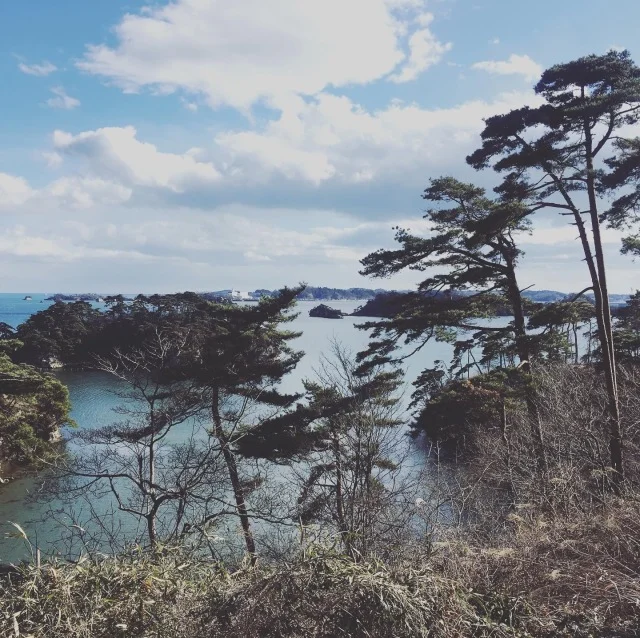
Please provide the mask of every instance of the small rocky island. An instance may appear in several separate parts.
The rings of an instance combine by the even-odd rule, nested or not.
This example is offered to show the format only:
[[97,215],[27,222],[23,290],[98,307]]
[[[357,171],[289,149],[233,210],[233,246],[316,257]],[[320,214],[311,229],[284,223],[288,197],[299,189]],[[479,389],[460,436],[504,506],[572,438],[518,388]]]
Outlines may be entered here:
[[320,304],[309,311],[309,316],[311,317],[333,319],[341,319],[344,317],[344,313],[340,310],[332,308],[324,304]]

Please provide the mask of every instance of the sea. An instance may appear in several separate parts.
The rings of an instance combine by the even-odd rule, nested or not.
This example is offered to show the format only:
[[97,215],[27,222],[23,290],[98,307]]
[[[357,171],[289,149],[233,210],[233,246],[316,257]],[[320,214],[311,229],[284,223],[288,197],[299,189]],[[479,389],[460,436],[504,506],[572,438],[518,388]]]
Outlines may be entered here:
[[[45,554],[64,553],[65,548],[59,545],[60,521],[51,521],[51,512],[56,510],[56,503],[49,500],[35,497],[42,487],[43,477],[25,476],[0,487],[0,564],[17,561],[29,557],[36,546]],[[339,344],[354,354],[366,347],[369,337],[367,332],[356,327],[367,319],[349,316],[337,320],[309,317],[309,310],[320,302],[303,301],[297,304],[298,315],[288,327],[303,334],[292,345],[305,353],[299,365],[283,382],[283,390],[289,392],[301,391],[303,379],[313,379],[323,356],[330,355],[332,344]],[[91,429],[114,423],[118,418],[115,410],[121,401],[116,394],[117,382],[106,374],[95,372],[78,372],[60,371],[55,374],[68,386],[72,407],[71,415],[79,428]],[[44,293],[0,293],[0,321],[16,327],[35,313],[48,307],[52,303]],[[408,360],[405,366],[406,382],[403,394],[404,405],[408,404],[412,382],[421,370],[439,360],[449,361],[453,349],[449,344],[432,341]],[[334,301],[325,303],[346,313],[353,312],[364,301]],[[19,525],[30,541],[25,541],[12,523]],[[99,308],[103,305],[95,302],[94,306]],[[500,322],[506,319],[495,319]]]

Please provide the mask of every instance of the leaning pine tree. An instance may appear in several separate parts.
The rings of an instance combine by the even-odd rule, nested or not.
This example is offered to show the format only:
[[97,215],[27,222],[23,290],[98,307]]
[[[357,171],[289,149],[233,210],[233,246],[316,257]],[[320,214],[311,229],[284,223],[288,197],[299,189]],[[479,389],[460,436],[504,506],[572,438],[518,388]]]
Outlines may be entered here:
[[[625,128],[640,121],[640,71],[627,52],[612,51],[602,56],[590,55],[571,62],[554,66],[544,72],[535,90],[544,102],[537,108],[526,107],[487,119],[482,147],[468,157],[468,162],[477,169],[492,165],[494,169],[507,174],[502,191],[532,200],[532,210],[554,209],[567,216],[576,227],[581,242],[595,300],[596,316],[608,402],[611,463],[615,487],[620,488],[624,479],[623,447],[607,279],[601,233],[603,201],[625,178],[623,171],[619,170],[619,179],[608,180],[601,157],[608,151],[629,152],[630,144],[623,141]],[[625,211],[623,206],[618,212],[618,224]],[[610,163],[616,165],[615,157]]]
[[[460,330],[473,332],[473,338],[467,347],[469,353],[476,346],[494,344],[496,335],[501,343],[513,344],[524,373],[528,373],[532,355],[530,338],[526,331],[525,310],[516,272],[517,263],[521,253],[516,243],[517,234],[528,231],[530,208],[521,200],[504,196],[498,199],[488,198],[482,188],[447,177],[433,180],[423,196],[428,201],[446,206],[429,210],[425,216],[431,226],[429,237],[420,237],[402,229],[397,229],[396,240],[401,244],[398,250],[380,250],[369,255],[363,261],[362,275],[386,277],[406,269],[433,272],[419,284],[418,292],[406,293],[395,301],[394,317],[378,322],[364,324],[364,328],[372,329],[373,339],[367,351],[361,355],[365,367],[387,363],[394,360],[394,353],[400,341],[414,345],[412,352],[419,350],[431,339],[454,338]],[[542,430],[531,391],[527,389],[525,393],[539,469],[545,472],[546,462]],[[494,315],[505,306],[514,321],[505,327],[478,324],[475,319]],[[425,371],[418,381],[430,379],[429,371]],[[419,386],[415,396],[421,396]]]
[[[197,331],[196,346],[192,356],[186,357],[187,369],[185,375],[196,381],[205,392],[212,421],[211,436],[216,439],[225,462],[232,487],[236,512],[239,518],[247,551],[253,565],[257,555],[247,498],[249,486],[241,478],[238,462],[242,455],[239,447],[243,439],[288,408],[302,396],[282,393],[279,389],[280,381],[294,369],[304,353],[293,349],[288,343],[300,335],[283,327],[296,316],[288,312],[294,306],[296,298],[303,288],[284,289],[274,297],[265,297],[257,305],[249,307],[230,304],[202,304],[202,313],[192,328]],[[252,457],[263,458],[272,455],[279,439],[285,447],[291,433],[282,431],[294,422],[278,420],[268,447],[252,450]],[[287,456],[288,450],[282,449],[281,454]],[[295,431],[290,438],[296,439]],[[296,449],[301,445],[296,441]]]

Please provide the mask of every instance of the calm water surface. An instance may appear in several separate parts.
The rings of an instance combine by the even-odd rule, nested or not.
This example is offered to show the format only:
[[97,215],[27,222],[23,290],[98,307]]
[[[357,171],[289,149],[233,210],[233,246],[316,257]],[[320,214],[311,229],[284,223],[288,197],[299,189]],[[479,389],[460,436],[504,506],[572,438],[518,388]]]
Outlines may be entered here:
[[[26,548],[18,539],[4,537],[14,530],[6,521],[16,522],[24,528],[32,541],[36,541],[45,552],[55,550],[57,533],[52,523],[41,520],[51,505],[55,507],[55,503],[44,504],[32,501],[28,495],[39,489],[43,479],[31,478],[22,478],[0,488],[0,563],[18,560],[25,555]],[[341,320],[310,318],[307,312],[319,302],[299,302],[298,309],[300,314],[290,325],[291,329],[302,332],[302,336],[295,342],[295,346],[306,353],[298,367],[284,382],[284,390],[294,392],[301,389],[301,380],[311,378],[322,354],[328,354],[332,341],[336,341],[355,353],[367,346],[367,332],[354,328],[355,324],[365,322],[363,318],[347,317]],[[72,417],[80,428],[96,428],[119,420],[113,409],[122,401],[113,393],[117,388],[115,381],[107,375],[93,372],[60,372],[57,376],[68,386],[72,403]],[[15,294],[0,294],[0,320],[15,327],[28,318],[32,314],[47,307],[52,303],[43,301],[46,295],[31,293],[32,301],[24,301],[25,293]],[[407,383],[413,381],[421,369],[439,359],[448,361],[453,349],[447,344],[432,342],[407,362]],[[328,304],[345,312],[351,312],[364,302],[336,301]]]

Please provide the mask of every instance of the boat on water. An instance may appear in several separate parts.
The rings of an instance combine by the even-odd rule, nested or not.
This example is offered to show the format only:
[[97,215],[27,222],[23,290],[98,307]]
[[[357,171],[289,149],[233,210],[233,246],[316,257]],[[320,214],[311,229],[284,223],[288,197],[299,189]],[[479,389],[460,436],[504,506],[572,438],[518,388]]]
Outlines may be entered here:
[[231,302],[253,302],[257,303],[259,300],[254,298],[250,293],[236,290],[232,290],[230,296]]
[[28,295],[27,295],[22,299],[25,301],[32,301],[32,297]]

